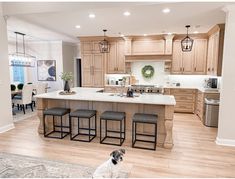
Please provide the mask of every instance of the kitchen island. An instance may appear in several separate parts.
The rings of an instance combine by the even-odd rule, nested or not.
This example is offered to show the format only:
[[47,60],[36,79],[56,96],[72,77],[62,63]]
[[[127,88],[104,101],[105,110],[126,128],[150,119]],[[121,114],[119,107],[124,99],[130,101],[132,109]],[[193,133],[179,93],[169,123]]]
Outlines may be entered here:
[[[36,96],[37,100],[37,114],[40,120],[40,122],[38,130],[39,134],[43,134],[43,110],[53,107],[63,107],[70,108],[72,112],[77,109],[93,109],[97,110],[97,134],[99,134],[99,117],[101,113],[107,110],[117,111],[121,111],[126,113],[126,140],[131,141],[132,117],[134,113],[150,113],[158,115],[157,140],[157,146],[167,148],[173,148],[173,142],[172,135],[173,121],[174,107],[176,103],[174,96],[169,95],[147,94],[140,94],[132,98],[124,96],[122,97],[112,93],[104,93],[102,88],[74,88],[71,90],[76,92],[76,94],[70,95],[60,95],[58,91],[42,94]],[[137,131],[143,132],[147,134],[152,131],[151,126],[145,125],[140,125]],[[109,127],[114,130],[118,125],[113,124]],[[53,126],[49,121],[46,126]],[[86,125],[85,123],[81,125]]]

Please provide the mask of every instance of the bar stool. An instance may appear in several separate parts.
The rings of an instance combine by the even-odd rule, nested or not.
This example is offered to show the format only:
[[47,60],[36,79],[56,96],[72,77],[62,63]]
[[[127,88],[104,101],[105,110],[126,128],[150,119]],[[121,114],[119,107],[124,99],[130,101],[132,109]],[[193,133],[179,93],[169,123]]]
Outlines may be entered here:
[[[136,113],[135,113],[132,120],[132,147],[135,148],[145,149],[152,150],[156,150],[157,136],[157,122],[158,116],[154,114]],[[154,126],[154,134],[152,135],[140,133],[137,133],[137,125],[138,123],[147,124],[153,124]],[[151,143],[155,144],[154,145],[154,148],[141,147],[135,146],[136,141]],[[153,136],[154,140],[155,141],[149,140],[145,140],[137,139],[137,136],[142,136],[152,138]]]
[[[125,139],[126,119],[126,117],[125,112],[118,112],[110,111],[106,111],[102,113],[100,117],[100,143],[103,144],[114,145],[121,146],[123,143]],[[108,130],[108,121],[119,121],[120,123],[120,127],[118,131],[114,130]],[[107,138],[118,139],[120,140],[119,144],[117,144],[109,142],[105,142],[105,139],[109,139]],[[105,134],[104,138],[102,138],[102,121],[105,121],[105,126],[104,130]],[[118,133],[119,135],[119,137],[108,135],[108,133]]]
[[[69,126],[67,126],[63,125],[63,116],[64,116],[70,112],[70,109],[66,108],[62,108],[57,107],[53,108],[47,109],[43,111],[43,121],[44,133],[44,137],[53,138],[62,139],[70,133],[70,131],[62,131],[65,129],[69,129]],[[53,116],[53,130],[51,132],[47,133],[46,130],[46,116]],[[60,118],[60,124],[58,125],[55,124],[55,116],[59,116]],[[50,135],[55,133],[59,133],[61,135],[59,136],[52,136]],[[58,128],[59,128],[59,130],[55,129]]]
[[[86,142],[91,142],[96,136],[96,110],[79,109],[75,111],[70,113],[69,117],[70,125],[70,140]],[[73,136],[73,131],[72,118],[75,118],[76,116],[78,123],[78,133]],[[82,127],[80,127],[80,118],[88,119],[88,128]],[[77,137],[81,136],[79,135],[88,136],[88,140],[81,139],[77,138]],[[91,126],[91,120],[94,116],[94,124],[95,122],[93,129]],[[88,131],[88,135],[87,133],[81,133],[80,130],[83,130]],[[91,133],[92,131],[93,133],[93,134]]]

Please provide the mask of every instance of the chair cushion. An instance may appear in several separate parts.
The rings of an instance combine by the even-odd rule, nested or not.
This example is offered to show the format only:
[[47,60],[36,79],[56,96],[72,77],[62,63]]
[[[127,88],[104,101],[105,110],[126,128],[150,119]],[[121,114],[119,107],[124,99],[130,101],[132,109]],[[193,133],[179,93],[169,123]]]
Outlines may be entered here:
[[70,109],[66,108],[62,108],[56,107],[55,108],[51,108],[43,111],[43,114],[46,115],[47,115],[62,116],[70,112]]
[[101,119],[112,120],[123,120],[125,117],[125,112],[118,112],[110,111],[106,111],[102,113],[100,117]]
[[13,99],[20,100],[22,99],[22,96],[20,95],[15,95],[13,98]]
[[79,109],[75,111],[70,113],[70,116],[73,117],[90,118],[96,114],[96,110],[91,110],[83,109]]
[[157,121],[158,115],[153,114],[139,113],[135,113],[133,117],[133,121],[135,122],[150,123],[157,123]]

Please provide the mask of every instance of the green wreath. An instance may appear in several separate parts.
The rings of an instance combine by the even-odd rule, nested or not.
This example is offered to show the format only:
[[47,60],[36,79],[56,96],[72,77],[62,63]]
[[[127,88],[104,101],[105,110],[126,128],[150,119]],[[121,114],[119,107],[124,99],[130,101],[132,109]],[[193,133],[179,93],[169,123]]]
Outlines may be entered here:
[[142,73],[143,77],[148,78],[152,78],[154,74],[154,69],[151,65],[147,65],[142,68]]

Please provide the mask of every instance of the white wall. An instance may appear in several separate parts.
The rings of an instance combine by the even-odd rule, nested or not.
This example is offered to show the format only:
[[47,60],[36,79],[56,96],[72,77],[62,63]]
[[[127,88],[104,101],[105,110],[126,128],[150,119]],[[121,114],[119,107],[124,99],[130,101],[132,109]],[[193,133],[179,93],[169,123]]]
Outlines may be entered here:
[[218,143],[216,144],[226,145],[230,145],[235,146],[235,118],[234,114],[235,88],[235,79],[234,81],[235,73],[235,52],[234,47],[235,33],[235,6],[233,6],[232,5],[225,8],[226,12],[226,24],[225,31],[224,46],[222,77],[221,94],[220,98],[221,102],[220,101],[219,122],[218,133],[216,142]]
[[10,82],[9,68],[8,51],[7,31],[6,23],[2,15],[2,5],[0,2],[0,64],[1,62],[0,69],[0,115],[1,113],[0,120],[0,133],[8,130],[14,128],[12,114],[11,101]]
[[[72,72],[75,76],[75,68],[74,68],[76,56],[76,52],[77,48],[74,44],[63,42],[62,48],[63,62],[63,71],[66,72]],[[74,77],[72,83],[71,81],[71,86],[74,86]]]

